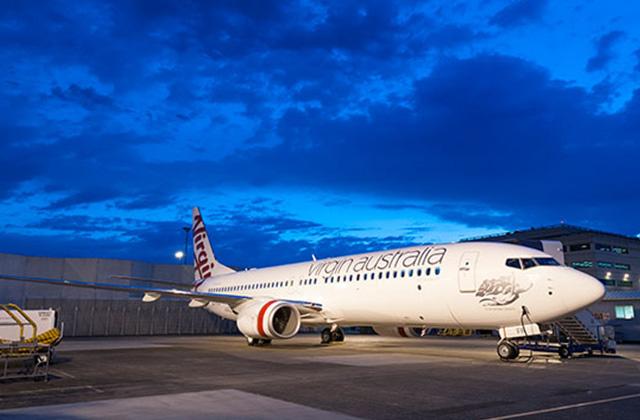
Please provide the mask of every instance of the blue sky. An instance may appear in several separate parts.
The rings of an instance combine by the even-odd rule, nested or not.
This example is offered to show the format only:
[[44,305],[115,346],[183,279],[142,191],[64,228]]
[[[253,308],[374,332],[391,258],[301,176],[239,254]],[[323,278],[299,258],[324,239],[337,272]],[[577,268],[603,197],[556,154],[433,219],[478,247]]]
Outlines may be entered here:
[[518,1],[296,2],[262,1],[89,1],[13,2],[0,9],[0,123],[3,135],[0,144],[0,251],[36,255],[129,258],[169,263],[183,242],[181,227],[189,221],[190,207],[200,205],[220,259],[236,266],[260,266],[308,259],[312,253],[325,256],[419,243],[440,242],[562,222],[635,236],[640,234],[640,89],[640,7],[628,1]]

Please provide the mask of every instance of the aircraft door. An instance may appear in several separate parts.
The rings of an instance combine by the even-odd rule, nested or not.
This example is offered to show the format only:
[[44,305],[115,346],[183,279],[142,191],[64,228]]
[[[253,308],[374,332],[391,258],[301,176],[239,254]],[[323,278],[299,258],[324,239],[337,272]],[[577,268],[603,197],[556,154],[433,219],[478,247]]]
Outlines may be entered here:
[[465,252],[462,256],[460,260],[458,275],[459,291],[462,292],[474,292],[476,288],[475,279],[475,272],[476,264],[478,256],[478,252]]

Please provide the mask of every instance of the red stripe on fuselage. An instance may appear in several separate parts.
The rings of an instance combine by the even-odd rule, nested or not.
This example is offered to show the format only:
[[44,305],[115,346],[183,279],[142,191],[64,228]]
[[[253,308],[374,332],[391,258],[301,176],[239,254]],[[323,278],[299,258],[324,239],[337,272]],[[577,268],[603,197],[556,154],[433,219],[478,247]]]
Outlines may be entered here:
[[258,331],[261,336],[266,337],[267,337],[267,335],[264,330],[263,325],[264,316],[267,310],[272,304],[276,302],[276,300],[272,300],[268,302],[260,309],[258,316],[257,323],[257,325]]

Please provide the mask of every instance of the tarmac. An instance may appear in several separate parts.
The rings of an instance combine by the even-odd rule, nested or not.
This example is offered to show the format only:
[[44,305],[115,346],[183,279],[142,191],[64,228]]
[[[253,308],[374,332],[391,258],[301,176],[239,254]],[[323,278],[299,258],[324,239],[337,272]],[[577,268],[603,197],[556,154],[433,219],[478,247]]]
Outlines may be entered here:
[[557,355],[541,353],[512,362],[500,362],[495,351],[496,339],[428,337],[419,339],[395,339],[372,336],[348,336],[344,343],[321,345],[316,335],[303,335],[286,341],[275,341],[268,347],[249,347],[240,336],[211,336],[67,339],[59,346],[48,382],[27,380],[0,382],[0,418],[62,418],[139,419],[182,418],[372,418],[564,418],[587,416],[594,418],[640,418],[640,345],[619,346],[618,355],[586,356],[562,360]]

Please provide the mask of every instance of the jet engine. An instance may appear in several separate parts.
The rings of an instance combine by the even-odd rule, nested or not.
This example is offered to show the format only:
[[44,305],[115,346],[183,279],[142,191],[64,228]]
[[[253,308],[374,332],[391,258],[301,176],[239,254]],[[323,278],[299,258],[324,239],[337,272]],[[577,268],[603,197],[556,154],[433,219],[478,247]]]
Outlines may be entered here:
[[294,306],[287,302],[276,300],[271,300],[267,301],[252,301],[237,308],[238,313],[237,322],[238,330],[247,337],[259,339],[270,339],[274,338],[283,339],[287,339],[293,337],[299,330],[301,322],[301,317],[298,309]]
[[391,337],[414,338],[420,338],[422,335],[422,328],[410,327],[373,327],[374,332],[378,335],[386,337]]

